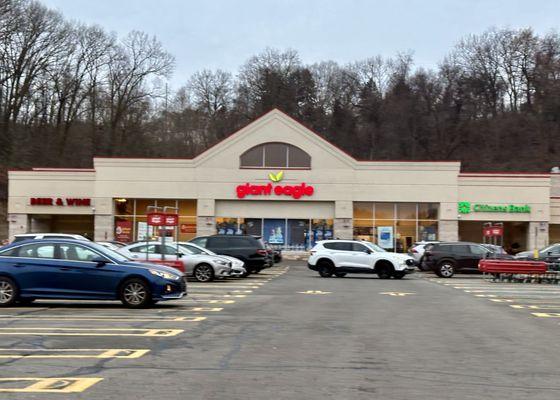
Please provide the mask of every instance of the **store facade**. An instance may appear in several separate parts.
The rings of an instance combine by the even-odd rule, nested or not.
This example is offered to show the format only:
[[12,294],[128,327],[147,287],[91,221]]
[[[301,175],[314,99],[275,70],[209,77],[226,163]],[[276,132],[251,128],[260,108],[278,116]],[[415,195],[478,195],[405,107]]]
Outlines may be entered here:
[[[94,158],[94,169],[37,169],[9,172],[8,222],[11,237],[17,233],[54,231],[85,234],[96,240],[134,241],[165,234],[183,240],[215,233],[260,235],[272,245],[291,250],[306,250],[318,240],[332,238],[358,238],[373,241],[390,250],[405,251],[417,240],[483,240],[483,223],[502,224],[502,238],[504,246],[518,245],[523,248],[543,247],[560,229],[560,189],[556,190],[556,176],[547,174],[462,174],[460,162],[358,161],[280,111],[273,110],[193,159]],[[180,214],[177,228],[155,231],[146,223],[149,206],[164,207]]]

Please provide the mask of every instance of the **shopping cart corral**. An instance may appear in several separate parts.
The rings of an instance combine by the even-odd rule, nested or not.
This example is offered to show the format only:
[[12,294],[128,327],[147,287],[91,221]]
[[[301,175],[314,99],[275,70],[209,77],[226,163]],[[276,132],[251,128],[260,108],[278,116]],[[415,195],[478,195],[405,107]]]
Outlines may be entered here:
[[558,263],[547,263],[543,261],[510,260],[488,259],[484,259],[479,262],[478,269],[482,272],[485,279],[495,282],[545,283],[560,284],[560,272],[558,267]]

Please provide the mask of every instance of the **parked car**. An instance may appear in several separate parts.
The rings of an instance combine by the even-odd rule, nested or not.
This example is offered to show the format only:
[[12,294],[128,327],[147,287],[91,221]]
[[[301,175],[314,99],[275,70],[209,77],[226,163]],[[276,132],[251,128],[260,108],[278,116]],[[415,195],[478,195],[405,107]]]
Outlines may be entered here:
[[105,247],[115,251],[122,247],[126,246],[128,244],[116,241],[99,241],[95,243],[97,243]]
[[501,246],[492,244],[481,244],[482,246],[486,248],[493,254],[490,255],[494,258],[503,259],[514,259],[516,258],[512,255],[508,254],[506,250]]
[[15,235],[12,243],[33,239],[68,239],[89,241],[89,239],[84,236],[76,234],[54,233],[28,233],[26,234],[21,234]]
[[450,278],[457,272],[478,272],[478,264],[481,259],[486,258],[505,258],[505,257],[480,244],[468,242],[442,242],[426,246],[425,252],[423,258],[423,263],[425,267],[435,272],[439,277]]
[[[552,262],[556,262],[560,257],[560,243],[555,243],[538,250],[538,256],[537,260],[541,261]],[[535,259],[533,251],[525,251],[515,254],[515,259],[524,260],[531,260]]]
[[216,278],[221,278],[230,276],[231,268],[231,262],[220,257],[204,254],[193,254],[189,249],[173,243],[167,243],[163,245],[159,242],[139,242],[119,248],[118,252],[134,260],[162,260],[162,253],[165,260],[178,260],[182,262],[187,276],[191,276],[200,282],[207,282],[212,281]]
[[267,250],[266,246],[261,238],[249,235],[214,235],[210,236],[202,236],[192,239],[190,242],[210,250],[218,254],[234,257],[244,262],[245,269],[250,273],[257,273],[264,269],[273,265],[272,255]]
[[412,257],[416,262],[416,264],[420,270],[424,270],[423,267],[422,258],[424,254],[425,248],[426,246],[430,244],[439,243],[439,241],[418,241],[420,242],[416,242],[409,248],[408,255]]
[[10,306],[17,302],[29,303],[36,299],[75,299],[98,300],[119,300],[126,306],[133,308],[142,308],[161,300],[179,299],[186,294],[186,282],[184,274],[172,268],[164,266],[132,262],[120,254],[90,241],[65,239],[42,239],[13,243],[0,250],[0,306]]
[[406,274],[414,271],[414,259],[406,254],[388,252],[380,247],[370,242],[350,240],[327,240],[320,241],[311,249],[308,261],[308,268],[319,273],[323,277],[329,277],[333,275],[340,278],[345,276],[348,273],[355,273],[376,274],[382,279],[387,279],[391,277],[398,279],[403,278]]
[[231,271],[230,276],[235,277],[246,277],[248,274],[244,266],[243,261],[233,257],[225,255],[219,255],[207,249],[190,242],[179,242],[178,244],[183,248],[188,249],[191,253],[196,254],[204,254],[219,257],[231,262]]

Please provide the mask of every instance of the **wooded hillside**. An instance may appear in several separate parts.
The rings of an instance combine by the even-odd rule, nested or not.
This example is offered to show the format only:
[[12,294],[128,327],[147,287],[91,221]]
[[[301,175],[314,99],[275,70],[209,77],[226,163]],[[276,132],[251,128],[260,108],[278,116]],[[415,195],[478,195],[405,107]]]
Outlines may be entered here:
[[[140,32],[132,32],[125,37],[117,37],[100,27],[71,22],[37,2],[26,0],[0,0],[0,176],[3,182],[0,197],[5,197],[5,169],[34,166],[71,167],[90,167],[94,155],[117,156],[192,157],[272,108],[277,107],[360,159],[461,160],[466,171],[546,171],[560,163],[560,36],[555,32],[540,37],[530,29],[493,29],[464,38],[452,48],[436,70],[427,70],[415,65],[412,54],[401,53],[390,59],[375,56],[346,65],[328,61],[312,64],[304,64],[296,51],[267,49],[251,58],[235,73],[224,71],[199,71],[181,88],[170,88],[165,83],[173,72],[174,60],[157,39]],[[376,45],[373,37],[368,51],[375,55]]]

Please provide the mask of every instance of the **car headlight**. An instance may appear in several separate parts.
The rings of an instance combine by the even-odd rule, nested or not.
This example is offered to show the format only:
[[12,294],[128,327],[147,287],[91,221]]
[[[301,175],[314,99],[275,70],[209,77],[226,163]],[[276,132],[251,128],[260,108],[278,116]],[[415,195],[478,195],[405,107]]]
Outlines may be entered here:
[[166,272],[161,271],[152,269],[150,269],[149,272],[153,275],[166,279],[171,280],[179,280],[180,278],[180,276]]
[[227,261],[221,260],[217,260],[217,262],[216,260],[217,264],[223,265],[227,265],[228,263]]

